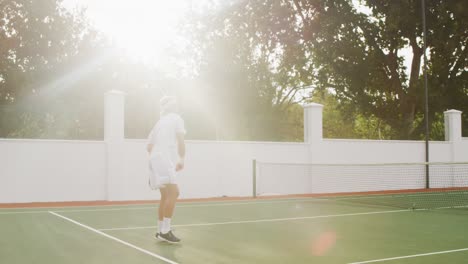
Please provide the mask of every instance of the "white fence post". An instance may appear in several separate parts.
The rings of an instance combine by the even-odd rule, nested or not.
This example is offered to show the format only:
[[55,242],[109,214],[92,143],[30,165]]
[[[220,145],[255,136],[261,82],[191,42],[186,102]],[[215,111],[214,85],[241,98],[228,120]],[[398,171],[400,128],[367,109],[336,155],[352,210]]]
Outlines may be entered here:
[[450,161],[454,162],[459,161],[467,161],[465,160],[460,160],[463,156],[463,151],[461,146],[462,134],[462,127],[461,116],[462,112],[457,110],[453,110],[444,111],[445,131],[445,140],[450,142]]
[[104,140],[109,143],[123,141],[124,139],[124,112],[125,96],[123,92],[114,90],[111,90],[105,94],[104,125]]
[[462,139],[461,120],[461,116],[462,112],[457,110],[453,110],[444,111],[445,131],[445,140],[448,141],[454,142],[455,141],[459,141]]
[[314,143],[322,141],[323,137],[323,130],[322,117],[323,105],[315,103],[311,103],[304,106],[304,142],[309,143]]
[[124,135],[124,114],[125,96],[123,92],[113,90],[105,93],[104,120],[104,140],[106,144],[107,162],[107,200],[120,200],[124,191],[123,171],[124,165],[123,145],[125,136]]

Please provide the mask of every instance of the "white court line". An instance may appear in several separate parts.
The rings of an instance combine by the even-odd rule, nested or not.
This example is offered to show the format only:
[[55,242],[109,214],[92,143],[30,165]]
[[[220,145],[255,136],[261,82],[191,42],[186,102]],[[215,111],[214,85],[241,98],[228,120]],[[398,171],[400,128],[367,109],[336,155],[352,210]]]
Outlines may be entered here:
[[345,197],[347,196],[326,196],[323,198],[329,198],[329,200],[346,200],[367,199],[376,199],[395,198],[414,197],[423,196],[421,197],[428,196],[426,197],[434,196],[453,195],[453,194],[457,195],[462,194],[468,194],[468,192],[464,191],[463,192],[459,191],[455,191],[455,192],[450,193],[439,192],[427,193],[421,192],[423,193],[410,193],[406,194],[402,193],[388,194],[372,194],[364,196],[358,196],[360,195]]
[[[267,201],[269,200],[254,202],[237,202],[231,203],[209,202],[206,204],[188,204],[184,205],[184,203],[179,203],[183,205],[177,205],[176,208],[202,207],[230,206],[246,205],[257,204],[271,204],[280,203],[303,202],[328,201],[333,201],[326,199],[309,198],[307,199],[297,199],[279,200],[275,200]],[[143,207],[138,207],[116,208],[92,209],[67,210],[54,210],[54,212],[58,212],[62,213],[69,212],[89,212],[112,211],[135,210],[140,210],[157,209],[159,206],[147,206]],[[39,213],[46,213],[50,211],[17,211],[1,212],[0,210],[0,214],[16,214]]]
[[[179,202],[176,208],[201,207],[232,206],[258,204],[273,204],[278,203],[301,202],[310,202],[325,201],[330,202],[346,200],[364,199],[387,198],[391,196],[385,195],[375,195],[377,196],[361,197],[344,197],[340,198],[330,197],[321,197],[299,198],[289,198],[259,201],[257,200],[244,200],[236,202],[227,203],[218,201],[216,202]],[[98,209],[56,210],[55,209],[74,208],[74,206],[70,207],[44,207],[44,209],[52,209],[56,212],[89,212],[112,211],[135,210],[142,210],[157,209],[157,206],[145,206],[135,207],[139,204],[134,204],[132,205],[111,205],[91,206],[83,206],[84,208],[91,207],[89,208],[97,207]],[[0,215],[19,214],[49,213],[46,211],[12,211],[2,212],[2,210],[7,210],[12,208],[0,209]],[[431,208],[434,209],[440,209],[463,208],[468,207],[468,204],[463,206],[443,207]],[[111,206],[118,207],[116,208],[98,208],[103,207],[109,207]],[[40,208],[29,208],[32,209],[42,209]]]
[[468,251],[468,248],[462,248],[464,249],[459,249],[443,251],[435,252],[420,254],[411,255],[405,256],[395,257],[382,259],[370,260],[366,261],[349,263],[350,264],[360,264],[371,263],[389,261],[403,259],[409,258],[413,258],[417,257],[434,255],[443,254],[453,253],[455,252]]
[[72,219],[66,217],[54,212],[50,211],[49,212],[49,213],[68,221],[87,229],[96,233],[118,242],[122,244],[137,250],[141,252],[168,263],[173,264],[179,264],[176,262],[171,260],[154,253],[136,246],[134,245],[112,236],[93,228],[78,222]]
[[[378,214],[392,213],[405,212],[410,212],[410,210],[406,209],[404,210],[398,210],[380,211],[357,213],[339,214],[327,215],[323,215],[303,217],[284,218],[264,219],[255,220],[235,221],[222,222],[206,223],[190,224],[178,225],[171,225],[174,227],[182,227],[203,226],[226,225],[233,224],[257,223],[264,222],[273,222],[288,221],[297,220],[312,219],[327,218],[331,218],[351,216],[369,215]],[[98,229],[104,231],[127,230],[144,229],[152,229],[158,226],[144,226],[142,227],[132,227],[116,228],[112,228]]]
[[[106,211],[135,210],[140,210],[155,209],[159,207],[155,206],[148,206],[146,207],[140,207],[120,208],[115,208],[95,209],[89,209],[69,210],[54,210],[54,212],[58,212],[62,213],[67,212],[93,212]],[[0,215],[5,214],[26,214],[43,213],[47,213],[50,211],[38,210],[36,211],[33,210],[29,211],[15,211],[1,212],[0,210]]]
[[[72,212],[89,211],[120,210],[135,210],[131,207],[142,205],[147,205],[151,203],[136,203],[134,204],[120,204],[111,205],[107,204],[103,205],[99,205],[54,207],[29,207],[7,208],[0,208],[0,214],[27,213],[48,213],[48,211],[16,211],[1,212],[7,210],[32,209],[51,209],[57,212],[74,211]],[[335,201],[344,200],[369,199],[395,197],[422,196],[439,195],[443,195],[443,193],[422,193],[414,194],[408,193],[410,194],[374,194],[363,196],[348,196],[350,197],[335,195],[318,197],[300,198],[295,197],[289,198],[283,198],[277,199],[273,198],[262,200],[266,203],[286,202],[295,201]],[[196,206],[216,206],[216,204],[223,205],[227,204],[223,201],[181,201],[177,204],[187,204],[183,207],[190,207],[190,203]],[[255,202],[259,200],[254,198],[248,199],[238,200],[238,203],[233,203],[233,205],[242,204],[248,204],[263,203],[261,202]],[[76,210],[57,210],[55,209],[78,208],[100,208],[102,207],[117,207],[119,208],[103,209],[92,209],[88,210],[84,209]],[[155,208],[155,206],[149,206],[145,207],[137,207],[136,210],[150,208]],[[211,205],[206,205],[203,203],[208,203]],[[455,193],[461,193],[456,191],[455,191]],[[467,191],[462,193],[468,193]],[[254,202],[248,202],[253,200]],[[461,206],[463,207],[468,207],[468,206]]]
[[[150,206],[154,203],[136,203],[134,204],[112,204],[94,205],[90,205],[86,206],[86,205],[79,206],[75,205],[65,206],[60,206],[40,207],[24,207],[4,208],[0,208],[0,212],[2,210],[22,210],[43,209],[56,209],[77,208],[90,208],[111,207],[122,207],[122,208],[135,206],[146,205],[150,205]],[[44,210],[40,212],[46,212],[48,213],[50,211],[44,211]]]
[[[280,203],[303,202],[313,202],[317,201],[316,199],[310,200],[312,199],[309,199],[305,200],[281,200],[258,202],[246,202],[224,203],[215,203],[203,204],[181,205],[176,205],[176,208],[180,208],[201,207],[206,207],[229,206],[249,205],[256,204],[271,204]],[[154,206],[148,207],[150,206],[146,207],[123,208],[100,209],[82,210],[68,210],[54,211],[57,212],[76,212],[97,211],[108,211],[131,210],[136,210],[157,209],[158,207],[159,206]],[[320,199],[320,201],[329,201],[326,199]]]
[[0,212],[0,215],[6,215],[23,214],[33,214],[46,213],[49,211],[20,211],[16,212],[14,211],[10,211],[8,212]]
[[[154,203],[148,203],[120,204],[114,204],[92,205],[87,205],[73,206],[75,205],[55,207],[54,206],[48,207],[27,207],[5,208],[0,208],[0,212],[3,210],[9,210],[32,209],[48,209],[53,210],[57,213],[56,209],[79,208],[90,208],[113,207],[117,207],[123,209],[128,209],[125,207],[132,207],[136,206],[149,205],[148,207],[155,207],[151,204],[158,204],[159,200],[155,200]],[[256,202],[260,200],[265,202],[272,201],[282,201],[286,202],[291,201],[298,201],[321,200],[329,200],[330,197],[307,197],[275,198],[264,198],[266,199],[259,198],[242,199],[241,198],[237,200],[234,199],[230,201],[234,202],[245,203]],[[188,205],[192,204],[196,205],[200,205],[208,203],[211,204],[222,204],[226,203],[226,200],[222,200],[220,201],[179,201],[178,204],[184,204]],[[49,211],[42,210],[41,212],[48,213]],[[213,199],[220,198],[218,197],[213,197]],[[82,202],[87,202],[86,200]]]

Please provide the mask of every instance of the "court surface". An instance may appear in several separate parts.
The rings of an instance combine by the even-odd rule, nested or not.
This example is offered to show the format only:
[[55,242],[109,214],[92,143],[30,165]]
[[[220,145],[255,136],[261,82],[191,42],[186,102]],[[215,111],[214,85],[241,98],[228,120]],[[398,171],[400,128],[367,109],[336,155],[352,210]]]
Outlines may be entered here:
[[178,204],[173,222],[174,233],[183,240],[178,246],[156,241],[153,237],[156,230],[157,205],[146,204],[136,205],[100,206],[53,208],[28,208],[0,209],[0,263],[46,263],[50,264],[75,263],[142,263],[290,263],[406,263],[410,264],[425,263],[468,263],[468,209],[412,210],[382,206],[351,203],[346,201],[320,198],[293,198],[288,199],[268,199],[204,202],[182,202]]

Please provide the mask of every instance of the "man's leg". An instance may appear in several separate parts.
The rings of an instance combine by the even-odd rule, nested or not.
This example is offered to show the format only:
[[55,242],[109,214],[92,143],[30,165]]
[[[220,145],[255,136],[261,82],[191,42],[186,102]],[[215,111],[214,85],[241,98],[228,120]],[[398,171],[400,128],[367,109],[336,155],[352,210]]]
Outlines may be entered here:
[[167,199],[165,204],[164,211],[163,228],[161,232],[161,237],[167,241],[172,243],[176,243],[180,241],[181,240],[176,237],[175,237],[171,231],[171,222],[175,207],[176,202],[179,195],[179,190],[177,185],[175,184],[168,184],[167,186],[166,184],[167,194]]
[[167,191],[167,189],[165,188],[160,188],[161,197],[159,205],[158,214],[158,233],[161,233],[163,229],[163,226],[164,214],[168,198]]
[[168,184],[167,187],[167,200],[164,213],[164,217],[168,218],[172,218],[174,211],[176,202],[179,195],[179,191],[178,186],[177,184]]

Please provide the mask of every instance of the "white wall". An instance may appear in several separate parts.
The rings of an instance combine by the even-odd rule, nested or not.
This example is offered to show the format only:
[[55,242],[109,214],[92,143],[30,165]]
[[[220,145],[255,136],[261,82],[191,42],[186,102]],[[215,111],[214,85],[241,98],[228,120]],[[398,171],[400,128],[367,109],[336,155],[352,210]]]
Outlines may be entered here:
[[[159,198],[158,193],[150,190],[147,185],[148,166],[144,140],[124,140],[123,135],[124,124],[123,119],[124,93],[113,91],[106,94],[105,119],[105,142],[36,140],[0,140],[0,203],[59,201],[121,200],[142,200]],[[323,163],[327,164],[346,163],[408,163],[425,161],[425,146],[423,141],[396,141],[323,139],[321,123],[322,109],[320,105],[305,106],[306,143],[246,142],[188,141],[186,167],[179,177],[179,182],[182,198],[216,197],[223,196],[252,196],[252,160],[256,159],[260,162],[289,163]],[[258,177],[259,192],[285,193],[334,192],[390,189],[421,188],[424,184],[424,178],[421,173],[421,169],[417,168],[413,178],[395,177],[375,178],[375,173],[350,174],[345,178],[334,172],[329,173],[321,178],[311,178],[308,170],[300,167],[295,167],[288,171],[287,167],[268,168],[259,164],[263,171]],[[450,135],[445,142],[430,142],[430,162],[468,161],[468,138],[461,138],[460,111],[450,110],[445,113],[446,122]],[[436,186],[445,187],[455,182],[468,184],[468,176],[464,179],[447,178],[447,175],[441,175]]]
[[102,200],[106,199],[106,177],[105,147],[104,142],[33,140],[8,140],[0,139],[0,203],[40,202],[59,201],[71,201]]
[[[319,143],[319,147],[311,147],[311,162],[316,163],[404,163],[425,162],[425,142],[421,141],[400,141],[378,140],[353,140],[331,139],[326,139]],[[451,145],[449,142],[429,142],[430,156],[430,161],[447,162],[451,161],[449,156]]]
[[[122,164],[110,171],[107,167],[106,143],[100,142],[25,140],[0,140],[0,159],[1,163],[0,190],[0,203],[60,201],[115,200],[143,200],[160,198],[158,194],[147,187],[147,155],[145,149],[145,140],[126,140],[121,147],[123,155],[119,160]],[[424,162],[424,142],[347,140],[323,140],[323,142],[309,145],[304,143],[240,142],[188,141],[186,168],[179,177],[182,198],[218,197],[223,196],[252,196],[252,160],[256,158],[259,162],[288,163],[374,163]],[[326,179],[315,178],[312,186],[307,181],[309,175],[292,170],[281,166],[268,176],[280,175],[275,179],[283,184],[276,184],[274,180],[261,178],[267,176],[269,171],[263,171],[258,180],[259,192],[268,194],[277,193],[311,193],[349,191],[350,186],[355,190],[377,190],[381,187],[391,188],[390,184],[370,178],[365,181],[361,178],[360,185],[338,178],[328,175]],[[431,161],[450,161],[450,142],[431,142]],[[419,188],[422,182],[420,177],[412,181],[399,179],[400,185],[393,185],[393,189],[402,188]],[[459,150],[467,159],[468,140],[464,140]]]
[[[399,163],[425,163],[425,143],[420,141],[391,141],[369,140],[332,140],[328,139],[315,142],[310,145],[310,158],[308,164],[298,164],[282,165],[269,164],[261,165],[259,169],[259,186],[258,193],[263,194],[283,194],[355,192],[391,190],[424,189],[426,185],[425,165],[395,165]],[[451,178],[450,171],[447,167],[431,166],[430,186],[433,188],[456,187]],[[445,162],[453,161],[451,155],[453,145],[448,142],[430,142],[430,161]],[[465,165],[464,184],[468,187],[468,166]],[[375,166],[376,163],[393,163],[389,166],[385,165]],[[353,166],[337,166],[328,164],[350,164]],[[285,175],[291,175],[290,180],[284,181]]]
[[[252,160],[257,159],[278,162],[308,162],[308,145],[301,143],[271,143],[249,142],[226,142],[204,141],[187,141],[187,148],[186,169],[178,175],[182,198],[194,198],[228,196],[247,196],[252,195]],[[157,193],[149,190],[147,186],[147,157],[144,140],[126,140],[125,147],[123,172],[121,176],[121,183],[127,187],[120,195],[110,198],[117,200],[130,200],[153,199],[159,197]]]
[[454,161],[458,161],[462,162],[464,161],[468,161],[468,138],[462,138],[462,140],[456,145],[455,150],[454,157],[455,155]]

